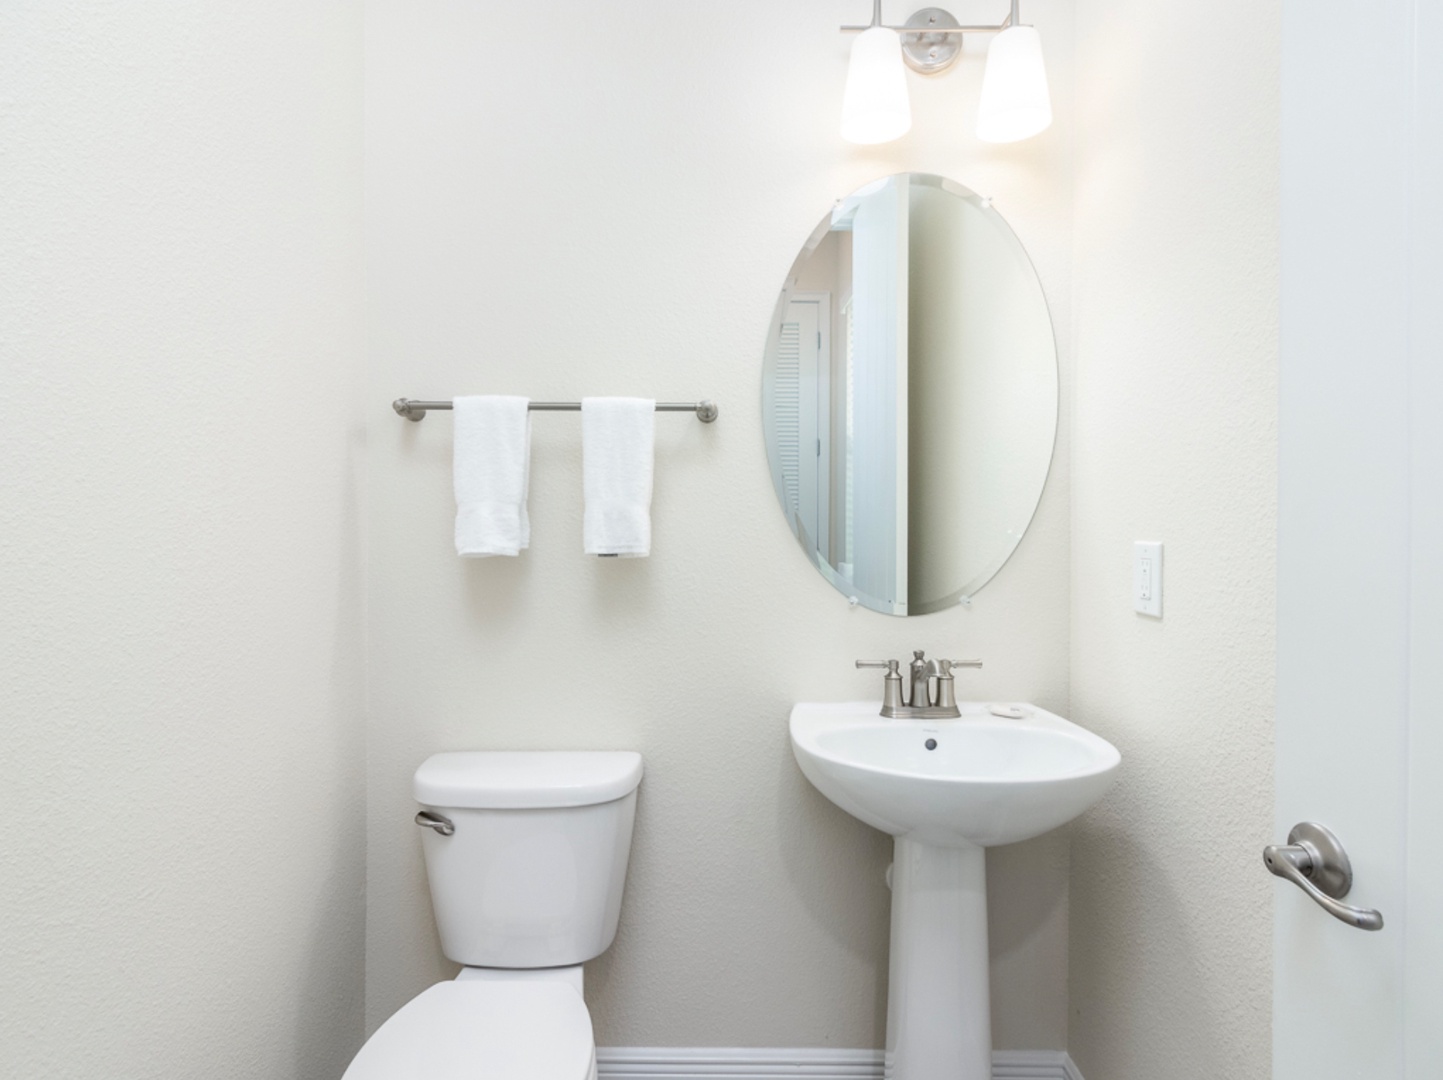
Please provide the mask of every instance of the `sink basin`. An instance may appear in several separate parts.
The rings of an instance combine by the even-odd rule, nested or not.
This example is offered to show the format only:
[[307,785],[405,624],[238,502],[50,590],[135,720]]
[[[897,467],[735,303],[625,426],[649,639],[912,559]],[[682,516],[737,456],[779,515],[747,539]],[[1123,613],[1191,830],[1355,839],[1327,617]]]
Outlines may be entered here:
[[[839,704],[799,704],[791,711],[790,728],[794,756],[809,781],[841,809],[896,838],[894,862],[888,877],[893,890],[885,1073],[892,1080],[988,1080],[992,1077],[984,847],[1023,841],[1066,823],[1092,805],[1110,787],[1122,756],[1109,742],[1060,717],[1033,706],[961,705],[958,720],[882,719],[877,701]],[[993,709],[1021,714],[1013,718],[995,715]]]
[[1060,717],[1030,705],[1018,706],[1022,719],[996,717],[988,704],[964,703],[958,720],[884,719],[875,701],[838,704],[798,704],[791,713],[790,728],[795,757],[806,778],[835,804],[878,830],[936,846],[999,845],[1028,839],[1064,824],[1093,804],[1109,788],[1122,757],[1109,742]]

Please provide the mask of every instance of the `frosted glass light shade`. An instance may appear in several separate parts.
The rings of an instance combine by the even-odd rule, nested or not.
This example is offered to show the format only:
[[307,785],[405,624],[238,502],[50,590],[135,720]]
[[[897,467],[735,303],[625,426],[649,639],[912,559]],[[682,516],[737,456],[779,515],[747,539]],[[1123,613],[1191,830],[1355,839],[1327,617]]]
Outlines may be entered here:
[[911,128],[911,116],[900,37],[895,31],[878,25],[861,33],[853,43],[844,95],[841,132],[843,138],[851,143],[876,144],[891,141],[905,134]]
[[994,39],[989,48],[980,97],[976,134],[981,140],[996,143],[1014,142],[1036,135],[1048,127],[1052,120],[1049,92],[1039,35],[1034,27],[1018,25],[1004,30]]

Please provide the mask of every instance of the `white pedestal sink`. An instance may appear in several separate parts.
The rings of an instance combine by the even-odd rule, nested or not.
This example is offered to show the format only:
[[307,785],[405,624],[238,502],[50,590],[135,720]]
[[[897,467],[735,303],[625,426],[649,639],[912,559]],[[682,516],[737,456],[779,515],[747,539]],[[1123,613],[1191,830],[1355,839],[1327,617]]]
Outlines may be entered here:
[[958,720],[883,719],[876,702],[796,705],[789,718],[793,751],[804,774],[831,801],[857,818],[896,837],[892,881],[891,951],[885,1075],[891,1080],[988,1080],[992,1076],[984,848],[1028,839],[1068,822],[1094,803],[1111,784],[1122,757],[1109,742],[1047,711],[1024,704],[1021,720],[996,716],[987,703],[963,703]]

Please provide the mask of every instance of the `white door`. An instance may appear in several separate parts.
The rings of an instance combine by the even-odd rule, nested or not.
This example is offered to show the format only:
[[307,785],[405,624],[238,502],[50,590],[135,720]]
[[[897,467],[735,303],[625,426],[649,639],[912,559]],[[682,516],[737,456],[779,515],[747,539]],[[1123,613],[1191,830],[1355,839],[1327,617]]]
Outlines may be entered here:
[[1275,883],[1274,1080],[1436,1080],[1443,1075],[1443,69],[1443,0],[1285,0],[1283,31],[1281,341],[1276,844],[1299,822],[1317,822],[1336,834],[1351,860],[1354,884],[1342,903],[1381,912],[1383,929],[1371,933],[1334,918],[1286,880]]
[[778,349],[776,408],[778,451],[788,503],[802,530],[805,543],[818,552],[825,562],[831,563],[830,492],[830,421],[831,415],[830,294],[798,292],[789,302]]

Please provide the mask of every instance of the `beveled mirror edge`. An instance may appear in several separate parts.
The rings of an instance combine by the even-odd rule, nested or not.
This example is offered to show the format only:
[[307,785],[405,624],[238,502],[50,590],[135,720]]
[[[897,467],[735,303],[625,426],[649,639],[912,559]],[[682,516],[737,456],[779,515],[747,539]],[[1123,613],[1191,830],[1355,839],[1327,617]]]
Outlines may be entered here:
[[[1055,467],[1062,398],[1060,357],[1055,320],[1035,262],[1009,222],[992,206],[992,201],[956,181],[938,174],[902,171],[877,177],[832,202],[832,210],[818,223],[794,259],[778,295],[768,327],[764,349],[760,399],[763,438],[773,490],[792,534],[815,570],[852,604],[885,615],[904,617],[932,614],[969,603],[1012,559],[1036,519]],[[834,211],[848,199],[896,177],[907,177],[909,181],[944,190],[971,203],[1003,230],[1023,264],[1029,269],[1047,318],[1055,380],[1052,433],[1047,462],[1031,512],[1005,553],[964,585],[937,600],[904,604],[878,599],[855,587],[822,558],[817,544],[809,541],[803,525],[786,503],[780,463],[775,452],[774,401],[766,372],[775,364],[773,347],[804,265],[831,231]]]

